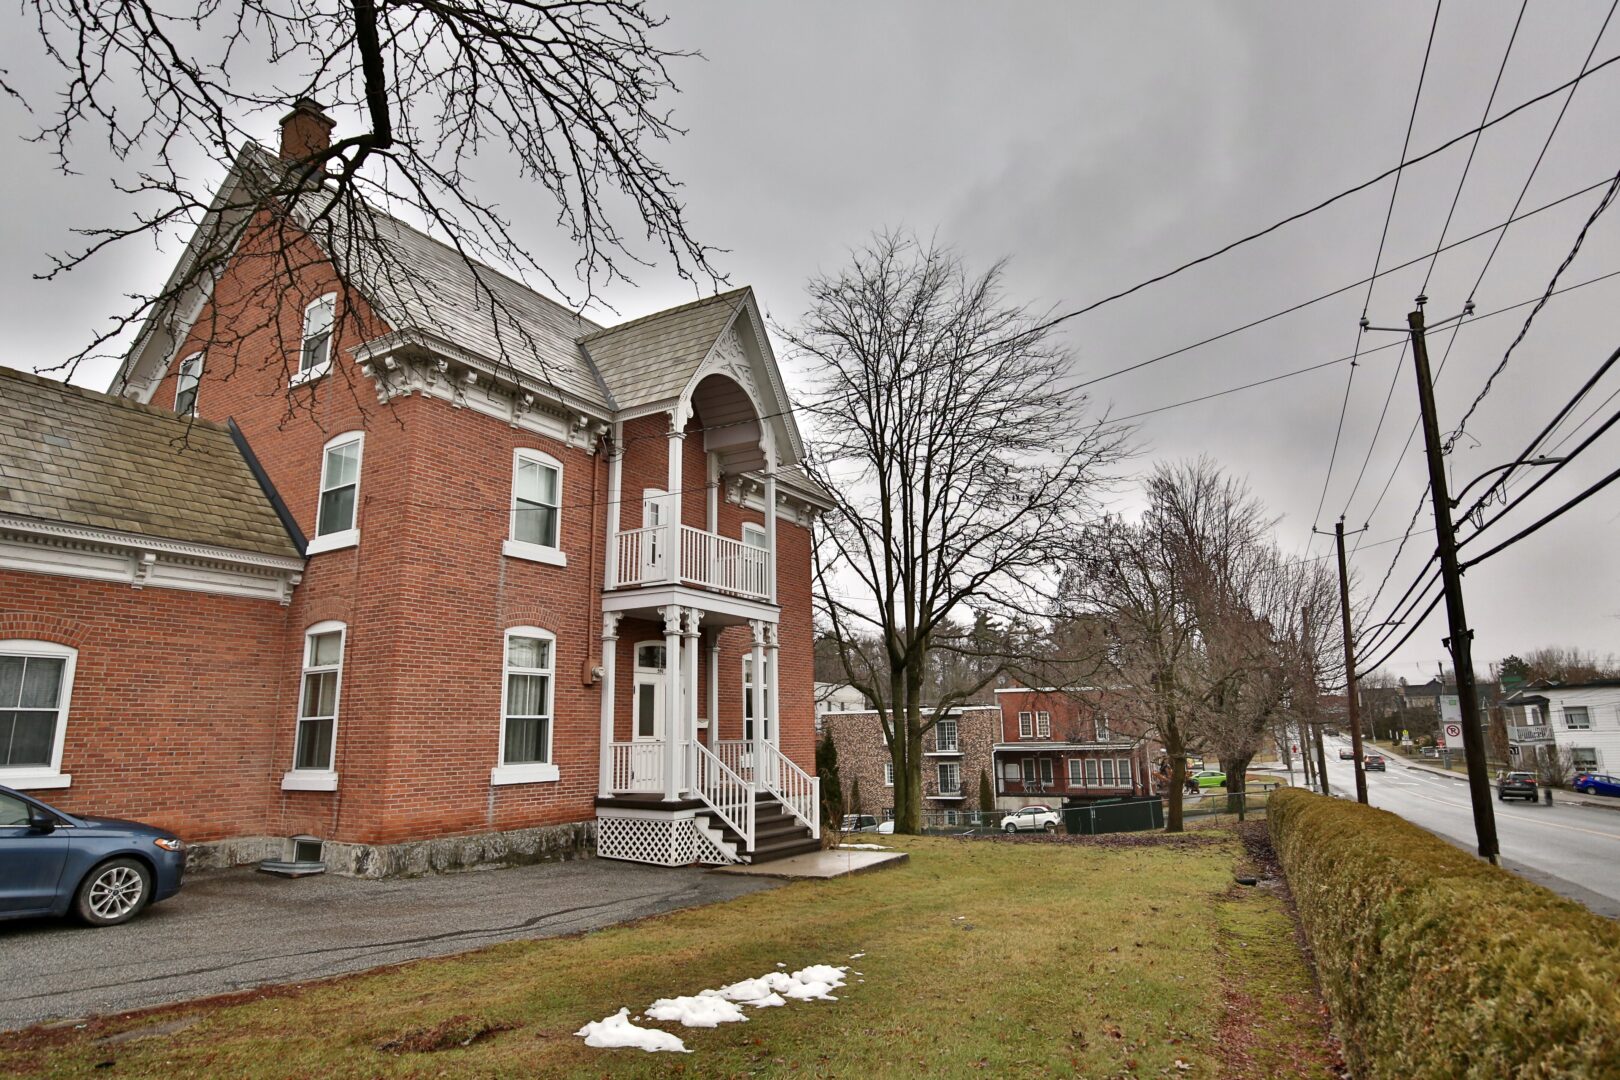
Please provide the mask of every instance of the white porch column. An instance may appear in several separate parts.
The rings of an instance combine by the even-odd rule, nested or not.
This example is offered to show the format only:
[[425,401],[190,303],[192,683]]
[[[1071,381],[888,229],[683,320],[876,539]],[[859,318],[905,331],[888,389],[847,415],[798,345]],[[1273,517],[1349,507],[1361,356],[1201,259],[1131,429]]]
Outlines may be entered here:
[[707,653],[708,687],[707,713],[709,722],[709,747],[718,753],[718,745],[721,737],[719,720],[720,630],[716,628],[706,631]]
[[[683,678],[686,689],[684,696],[681,719],[683,742],[697,743],[698,697],[698,668],[702,612],[694,607],[685,610],[685,623],[682,652]],[[684,788],[689,791],[697,789],[695,753],[687,751],[683,744],[681,758],[686,767],[683,782]]]
[[666,801],[678,800],[683,778],[680,767],[681,687],[681,616],[683,609],[676,604],[663,607],[665,652],[665,700],[663,704],[663,766],[664,796]]
[[777,623],[765,622],[764,627],[766,644],[767,700],[770,717],[769,730],[771,734],[770,741],[779,748],[781,744],[780,707],[778,670],[779,644],[779,628]]
[[612,795],[612,760],[615,735],[617,627],[621,616],[615,612],[603,613],[602,633],[602,679],[601,683],[599,796],[606,799]]
[[762,735],[764,728],[764,691],[765,681],[763,670],[765,661],[764,640],[764,623],[760,620],[750,620],[752,633],[751,674],[749,689],[750,701],[750,713],[753,718],[753,731],[747,745],[753,764],[753,775],[756,786],[763,778],[763,756],[761,751]]
[[679,413],[671,413],[671,429],[668,435],[668,460],[666,496],[666,579],[672,583],[678,583],[681,576],[682,539],[681,535],[683,471],[682,461],[685,432]]
[[612,427],[612,446],[608,456],[608,485],[606,511],[606,560],[604,568],[604,588],[611,589],[618,585],[620,513],[622,497],[623,424],[618,420]]
[[774,461],[768,461],[763,486],[764,520],[767,555],[767,600],[772,603],[777,603],[777,488]]

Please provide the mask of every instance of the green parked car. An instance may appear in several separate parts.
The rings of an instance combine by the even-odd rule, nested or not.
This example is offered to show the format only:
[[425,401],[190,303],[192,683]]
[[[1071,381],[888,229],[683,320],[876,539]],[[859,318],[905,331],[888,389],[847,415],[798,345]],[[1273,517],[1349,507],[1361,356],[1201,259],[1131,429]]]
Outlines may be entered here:
[[1224,787],[1226,783],[1226,775],[1222,771],[1204,770],[1193,774],[1191,779],[1195,781],[1200,789],[1218,787]]

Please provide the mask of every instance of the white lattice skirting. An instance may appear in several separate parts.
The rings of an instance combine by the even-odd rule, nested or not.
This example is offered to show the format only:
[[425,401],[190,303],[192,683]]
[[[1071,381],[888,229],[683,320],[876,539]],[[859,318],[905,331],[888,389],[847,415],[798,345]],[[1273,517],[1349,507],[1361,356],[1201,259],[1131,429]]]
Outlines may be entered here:
[[696,863],[723,864],[735,861],[699,831],[690,811],[667,814],[645,811],[613,811],[604,809],[598,811],[597,854],[602,857],[667,866],[686,866]]

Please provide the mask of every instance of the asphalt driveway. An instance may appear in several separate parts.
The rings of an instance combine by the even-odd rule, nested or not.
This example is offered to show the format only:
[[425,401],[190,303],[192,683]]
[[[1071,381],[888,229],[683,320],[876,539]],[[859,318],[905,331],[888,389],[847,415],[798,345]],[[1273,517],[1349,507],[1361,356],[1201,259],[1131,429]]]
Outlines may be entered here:
[[75,1018],[274,984],[308,980],[418,958],[462,952],[501,941],[554,936],[593,929],[649,915],[729,899],[783,884],[774,880],[590,859],[423,878],[375,881],[325,875],[288,881],[246,869],[192,876],[179,894],[121,926],[94,930],[68,920],[0,922],[0,1031],[61,1018]]

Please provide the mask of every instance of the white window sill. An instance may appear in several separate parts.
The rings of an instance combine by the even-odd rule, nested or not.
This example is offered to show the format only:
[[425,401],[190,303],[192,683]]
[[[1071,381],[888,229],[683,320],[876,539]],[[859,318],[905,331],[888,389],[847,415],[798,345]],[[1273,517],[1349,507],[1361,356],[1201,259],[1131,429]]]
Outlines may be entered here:
[[335,771],[325,770],[295,770],[284,773],[281,783],[281,790],[320,791],[335,791],[338,786],[338,775]]
[[558,766],[547,763],[528,763],[494,767],[491,771],[491,786],[497,786],[559,781],[560,777]]
[[296,387],[319,379],[327,374],[330,369],[330,360],[306,370],[295,373],[289,378],[289,387]]
[[503,544],[502,552],[505,556],[552,565],[566,567],[567,557],[560,549],[511,539],[507,539]]
[[360,538],[360,530],[355,528],[319,536],[308,541],[305,554],[308,555],[357,546]]
[[0,770],[0,784],[19,790],[61,789],[70,787],[72,775],[58,772],[54,770],[41,768],[15,771]]

